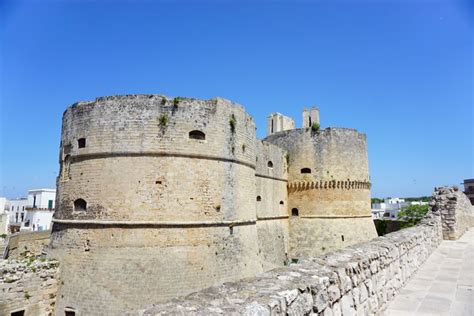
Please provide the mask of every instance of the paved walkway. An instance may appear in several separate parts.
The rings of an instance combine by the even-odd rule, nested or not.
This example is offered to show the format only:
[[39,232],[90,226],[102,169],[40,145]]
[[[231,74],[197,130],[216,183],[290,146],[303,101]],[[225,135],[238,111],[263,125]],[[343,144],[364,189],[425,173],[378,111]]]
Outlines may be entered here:
[[411,315],[465,315],[474,316],[474,229],[472,228],[456,241],[443,241],[439,247],[428,259],[416,274],[414,278],[410,280],[388,307],[385,313],[388,316]]

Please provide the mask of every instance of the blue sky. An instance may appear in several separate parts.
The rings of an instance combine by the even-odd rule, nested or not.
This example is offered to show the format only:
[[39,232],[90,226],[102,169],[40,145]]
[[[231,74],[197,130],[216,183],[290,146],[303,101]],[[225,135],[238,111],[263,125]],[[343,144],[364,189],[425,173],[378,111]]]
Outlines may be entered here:
[[274,110],[294,117],[300,127],[303,106],[318,105],[321,112],[321,126],[354,127],[368,135],[370,169],[374,196],[406,196],[429,195],[435,185],[458,184],[465,178],[474,178],[473,147],[473,42],[474,6],[467,1],[298,1],[294,2],[184,1],[0,1],[0,166],[0,196],[15,197],[25,194],[29,188],[54,187],[58,164],[61,116],[66,107],[77,101],[114,94],[151,93],[202,98],[221,96],[242,104],[257,122],[259,137],[265,137],[265,117]]

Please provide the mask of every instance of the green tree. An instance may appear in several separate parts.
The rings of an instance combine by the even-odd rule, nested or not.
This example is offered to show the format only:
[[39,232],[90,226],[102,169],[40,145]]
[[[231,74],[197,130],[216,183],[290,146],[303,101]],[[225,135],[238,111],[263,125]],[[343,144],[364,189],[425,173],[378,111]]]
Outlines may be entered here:
[[384,201],[383,199],[377,198],[371,198],[371,202],[372,204],[377,203],[383,203]]
[[401,209],[397,216],[398,219],[405,222],[404,227],[408,227],[416,225],[427,213],[429,209],[429,205],[409,205],[411,206],[404,207]]

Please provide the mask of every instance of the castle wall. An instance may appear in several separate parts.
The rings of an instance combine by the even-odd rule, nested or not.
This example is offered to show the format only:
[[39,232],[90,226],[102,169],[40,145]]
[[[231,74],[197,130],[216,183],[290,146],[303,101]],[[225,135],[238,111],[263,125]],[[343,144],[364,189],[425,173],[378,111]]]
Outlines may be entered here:
[[319,257],[300,260],[297,264],[270,271],[256,278],[214,287],[168,303],[158,304],[145,310],[144,315],[184,315],[188,314],[205,315],[221,313],[226,315],[381,315],[389,303],[442,241],[441,223],[439,213],[431,213],[415,227],[405,229]]
[[366,140],[366,136],[352,129],[330,128],[319,131],[313,131],[308,128],[282,132],[269,136],[265,140],[278,146],[288,151],[289,162],[288,189],[289,201],[288,208],[291,215],[290,226],[291,235],[290,242],[290,253],[293,258],[310,257],[341,248],[377,237],[370,210],[370,188]]
[[37,256],[42,254],[43,248],[49,244],[51,231],[47,231],[25,232],[21,232],[13,234],[8,237],[8,259],[17,259],[26,255],[33,255]]
[[286,152],[278,147],[269,143],[261,141],[257,141],[256,186],[256,196],[257,226],[259,249],[261,256],[263,269],[268,270],[273,268],[282,266],[287,263],[289,252],[289,236],[288,217],[287,172]]
[[469,227],[474,227],[474,206],[472,206],[468,197],[457,187],[440,187],[435,189],[432,200],[430,203],[434,210],[440,212],[442,217],[443,231],[443,238],[446,240],[456,240],[460,238]]
[[54,261],[49,261],[31,257],[20,261],[14,260],[0,260],[0,315],[10,315],[14,312],[24,311],[24,316],[51,315],[54,311],[58,286],[58,262]]
[[[95,101],[76,104],[67,109],[63,117],[60,160],[61,166],[50,254],[59,258],[68,268],[61,271],[62,284],[60,288],[61,298],[57,303],[59,315],[68,306],[86,315],[117,314],[155,302],[182,295],[219,283],[252,276],[261,271],[257,239],[255,200],[255,123],[241,106],[222,99],[203,101],[192,99],[167,99],[162,96],[137,95],[99,98]],[[86,211],[73,206],[79,198],[87,202]],[[205,139],[199,133],[190,138],[190,132],[195,130],[205,133]],[[80,138],[85,138],[85,147],[80,148]]]

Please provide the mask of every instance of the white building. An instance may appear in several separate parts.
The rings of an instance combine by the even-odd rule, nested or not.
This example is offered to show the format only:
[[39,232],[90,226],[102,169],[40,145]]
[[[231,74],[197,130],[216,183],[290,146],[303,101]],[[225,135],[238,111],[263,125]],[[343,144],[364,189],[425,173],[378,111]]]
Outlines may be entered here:
[[56,190],[54,189],[38,189],[34,190],[28,190],[28,207],[26,208],[27,212],[21,230],[30,230],[34,231],[43,230],[49,230],[51,227],[52,218],[54,211],[55,204]]
[[26,214],[26,207],[28,206],[28,202],[27,198],[19,198],[17,199],[9,200],[9,216],[8,214],[9,220],[10,232],[16,232],[20,230],[21,225],[25,218]]
[[399,198],[387,198],[381,203],[372,203],[372,215],[374,219],[387,218],[393,219],[397,219],[398,214],[401,209],[408,206],[413,205],[427,205],[429,202],[415,201],[407,202],[403,199]]
[[0,235],[7,234],[9,225],[9,214],[8,210],[9,206],[9,202],[6,198],[2,197],[0,197]]
[[52,218],[54,211],[55,204],[56,190],[52,189],[36,189],[34,190],[28,190],[28,198],[23,198],[10,200],[9,213],[9,220],[10,232],[25,231],[32,231],[49,230],[51,227]]

